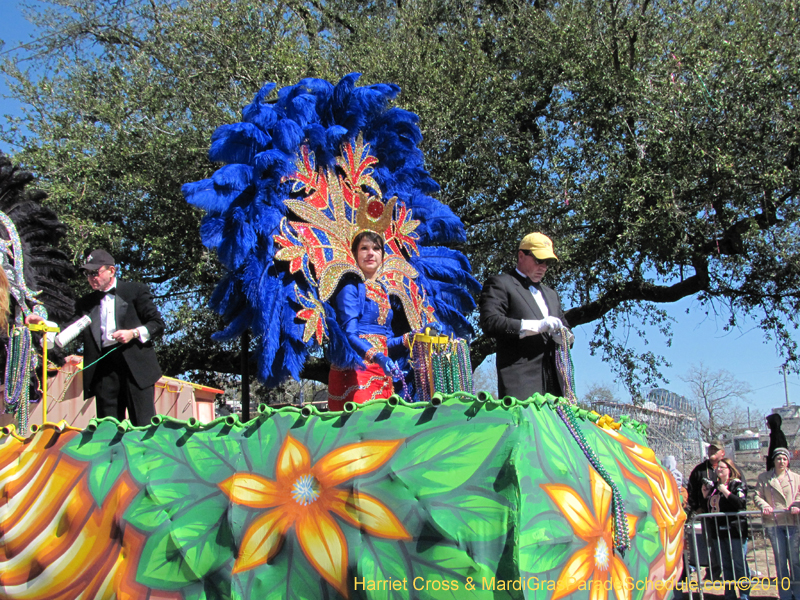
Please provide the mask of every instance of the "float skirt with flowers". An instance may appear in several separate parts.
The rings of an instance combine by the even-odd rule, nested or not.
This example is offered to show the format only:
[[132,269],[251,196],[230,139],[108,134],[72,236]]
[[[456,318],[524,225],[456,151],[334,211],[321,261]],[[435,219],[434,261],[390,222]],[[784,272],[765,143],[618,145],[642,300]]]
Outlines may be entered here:
[[0,597],[9,600],[106,599],[201,600],[288,599],[491,599],[662,600],[670,595],[681,563],[683,515],[675,482],[654,457],[638,423],[615,423],[567,405],[572,424],[595,451],[624,499],[628,550],[621,555],[614,522],[612,490],[587,460],[558,413],[562,400],[539,396],[524,401],[491,399],[462,393],[442,396],[437,403],[376,400],[344,413],[262,407],[255,419],[243,424],[234,415],[205,425],[165,419],[141,429],[104,418],[82,432],[61,424],[48,424],[28,438],[0,434]]

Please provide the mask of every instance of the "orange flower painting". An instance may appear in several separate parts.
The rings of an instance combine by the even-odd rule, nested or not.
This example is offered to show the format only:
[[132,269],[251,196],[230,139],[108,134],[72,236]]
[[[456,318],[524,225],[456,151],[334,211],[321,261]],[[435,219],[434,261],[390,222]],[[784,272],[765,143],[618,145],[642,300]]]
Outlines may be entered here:
[[245,571],[267,562],[278,553],[287,534],[293,526],[300,547],[312,566],[344,597],[349,597],[345,579],[348,560],[348,548],[344,534],[333,514],[355,528],[378,537],[397,540],[410,540],[411,536],[391,510],[379,500],[358,490],[337,487],[353,478],[375,471],[389,460],[405,440],[367,441],[346,445],[332,451],[312,465],[310,453],[302,443],[287,434],[279,451],[275,467],[276,477],[274,481],[252,473],[236,473],[218,485],[233,503],[265,511],[253,520],[243,536],[234,568],[234,573]]
[[[630,600],[631,594],[625,585],[629,572],[625,564],[614,552],[612,516],[611,512],[612,490],[591,466],[589,470],[592,505],[592,510],[574,489],[564,484],[541,484],[541,486],[559,509],[572,528],[575,536],[587,543],[572,554],[559,575],[558,584],[551,600],[557,600],[572,593],[582,586],[590,589],[590,600],[600,600],[608,596],[607,587],[613,589],[618,600]],[[634,537],[637,518],[628,513],[629,535]]]
[[[659,528],[660,540],[663,546],[663,556],[658,557],[651,566],[651,572],[663,572],[663,577],[659,580],[663,585],[670,581],[677,582],[681,572],[684,540],[683,531],[686,515],[682,509],[677,484],[672,476],[660,465],[652,449],[634,442],[617,431],[603,427],[604,432],[620,444],[624,453],[645,477],[640,477],[627,469],[624,465],[620,464],[623,475],[653,499],[653,515]],[[667,595],[670,586],[664,585],[652,593],[661,600]]]

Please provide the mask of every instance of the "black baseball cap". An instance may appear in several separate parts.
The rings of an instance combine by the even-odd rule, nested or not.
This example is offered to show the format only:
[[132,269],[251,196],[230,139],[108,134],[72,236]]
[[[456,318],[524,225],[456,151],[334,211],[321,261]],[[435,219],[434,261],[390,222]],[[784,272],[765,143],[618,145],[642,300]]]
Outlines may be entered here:
[[115,262],[112,256],[106,251],[102,249],[96,249],[89,254],[84,265],[80,268],[89,271],[95,271],[104,266],[114,266]]

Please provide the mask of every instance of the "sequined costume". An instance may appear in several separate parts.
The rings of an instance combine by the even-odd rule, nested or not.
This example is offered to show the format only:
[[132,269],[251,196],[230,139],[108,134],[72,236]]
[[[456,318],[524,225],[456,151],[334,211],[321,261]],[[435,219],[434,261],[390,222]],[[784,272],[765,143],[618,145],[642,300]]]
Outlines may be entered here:
[[329,410],[342,410],[345,402],[351,401],[359,404],[377,398],[388,398],[393,392],[392,379],[384,373],[381,367],[373,358],[378,352],[393,358],[404,350],[408,336],[394,336],[391,328],[393,313],[385,287],[378,281],[361,281],[352,276],[344,280],[337,290],[333,300],[337,321],[350,345],[364,362],[364,367],[348,368],[332,363],[329,379]]

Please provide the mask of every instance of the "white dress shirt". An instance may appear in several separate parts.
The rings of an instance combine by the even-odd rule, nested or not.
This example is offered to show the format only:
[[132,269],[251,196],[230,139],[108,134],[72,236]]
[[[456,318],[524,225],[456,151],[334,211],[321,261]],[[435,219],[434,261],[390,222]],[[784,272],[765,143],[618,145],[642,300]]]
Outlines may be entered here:
[[[103,348],[112,346],[118,343],[112,336],[117,330],[115,312],[116,294],[107,294],[101,299],[100,306],[100,314],[101,344]],[[146,342],[149,338],[149,332],[145,326],[141,326],[135,329],[139,332],[139,338],[142,342]],[[117,281],[115,277],[105,291],[116,287]]]
[[[541,290],[532,285],[528,288],[541,311],[544,318],[549,317],[549,310],[546,303]],[[522,277],[527,279],[527,276],[516,269],[517,273]]]

